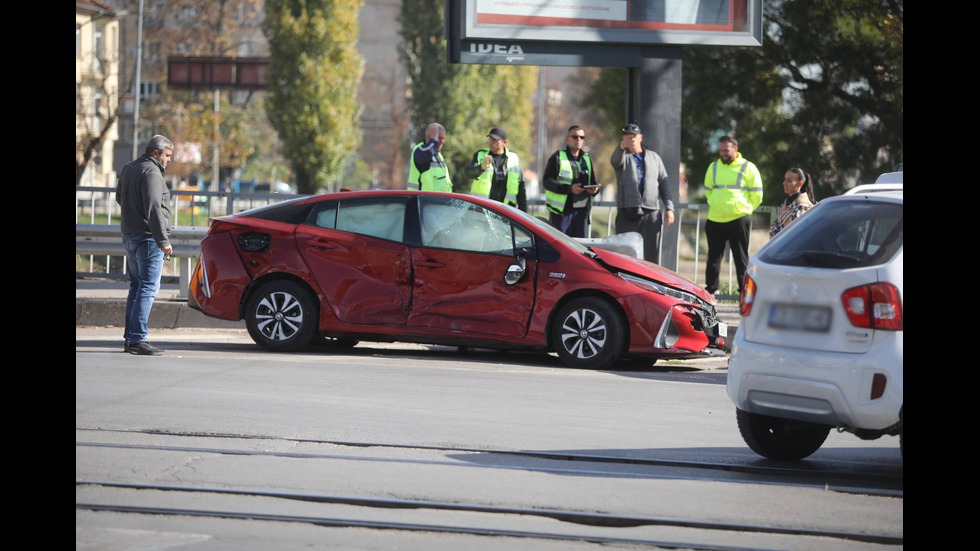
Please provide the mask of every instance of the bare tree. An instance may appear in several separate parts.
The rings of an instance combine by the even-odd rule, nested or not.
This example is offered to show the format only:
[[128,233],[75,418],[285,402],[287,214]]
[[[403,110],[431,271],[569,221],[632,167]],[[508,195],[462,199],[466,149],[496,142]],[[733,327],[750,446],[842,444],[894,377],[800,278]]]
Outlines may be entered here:
[[80,184],[86,171],[96,158],[104,163],[111,162],[111,151],[108,160],[102,159],[101,154],[108,140],[115,138],[115,126],[119,115],[118,74],[118,32],[117,13],[107,3],[94,2],[79,2],[76,6],[76,186]]
[[112,132],[119,116],[118,101],[118,93],[116,89],[108,87],[104,78],[99,93],[88,99],[82,92],[76,93],[76,186],[80,185],[83,175],[97,152],[101,150],[107,138]]

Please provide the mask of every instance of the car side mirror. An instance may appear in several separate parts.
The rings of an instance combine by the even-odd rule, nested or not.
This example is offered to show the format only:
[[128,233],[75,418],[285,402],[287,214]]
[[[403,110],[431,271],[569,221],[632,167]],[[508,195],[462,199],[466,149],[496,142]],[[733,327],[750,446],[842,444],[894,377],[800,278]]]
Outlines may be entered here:
[[520,281],[525,273],[526,269],[526,263],[523,256],[519,256],[508,267],[505,275],[504,280],[507,285],[513,285]]

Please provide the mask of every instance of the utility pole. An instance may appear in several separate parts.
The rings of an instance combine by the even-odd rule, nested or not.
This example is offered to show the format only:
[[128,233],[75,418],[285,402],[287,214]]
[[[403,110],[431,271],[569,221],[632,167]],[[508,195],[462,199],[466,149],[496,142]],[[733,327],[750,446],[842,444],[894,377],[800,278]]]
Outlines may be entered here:
[[142,37],[143,19],[143,12],[144,4],[143,0],[139,0],[138,17],[137,50],[134,84],[134,126],[133,130],[132,159],[138,158],[139,138],[139,122],[141,94],[140,96],[141,84]]

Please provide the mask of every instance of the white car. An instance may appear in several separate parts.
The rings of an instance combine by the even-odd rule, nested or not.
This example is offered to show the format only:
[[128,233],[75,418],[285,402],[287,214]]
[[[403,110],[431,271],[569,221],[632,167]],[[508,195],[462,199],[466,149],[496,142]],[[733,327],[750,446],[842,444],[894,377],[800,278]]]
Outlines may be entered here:
[[818,450],[832,429],[847,431],[867,440],[896,435],[903,454],[903,194],[900,183],[897,189],[867,188],[821,201],[752,256],[743,281],[740,308],[742,318],[732,346],[726,389],[735,406],[739,430],[750,449],[767,458],[784,460],[803,459]]

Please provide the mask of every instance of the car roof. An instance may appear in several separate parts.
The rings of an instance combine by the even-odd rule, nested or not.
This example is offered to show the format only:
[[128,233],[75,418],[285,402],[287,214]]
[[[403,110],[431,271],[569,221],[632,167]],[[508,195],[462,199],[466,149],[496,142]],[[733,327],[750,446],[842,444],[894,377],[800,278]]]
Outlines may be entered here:
[[338,191],[304,197],[309,201],[332,200],[353,197],[389,196],[441,196],[455,198],[461,198],[480,205],[494,209],[503,210],[514,208],[502,202],[479,196],[449,192],[442,192],[423,190],[391,189],[367,189],[355,190],[343,188]]
[[843,195],[862,194],[897,191],[900,192],[903,190],[903,171],[900,164],[898,171],[884,173],[878,176],[873,184],[861,184],[844,192]]
[[876,183],[874,184],[865,184],[859,185],[844,192],[843,195],[868,194],[873,193],[896,192],[900,195],[903,191],[903,183]]
[[879,175],[874,184],[903,184],[903,170],[899,170],[899,171],[883,173],[884,174]]
[[827,198],[819,202],[821,203],[828,201],[868,200],[870,199],[891,202],[904,203],[903,198],[903,192],[901,187],[896,188],[873,188],[874,184],[869,184],[856,187],[840,195]]

